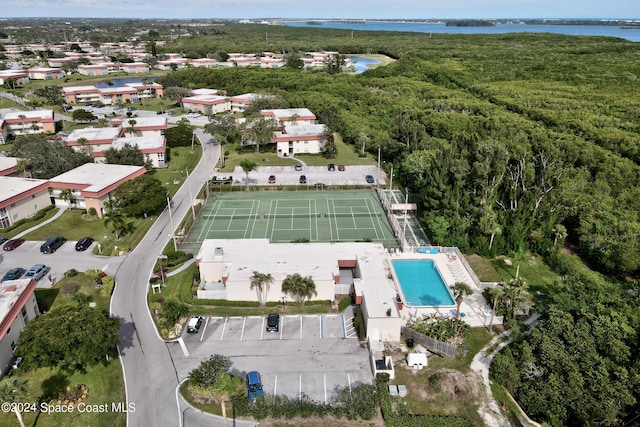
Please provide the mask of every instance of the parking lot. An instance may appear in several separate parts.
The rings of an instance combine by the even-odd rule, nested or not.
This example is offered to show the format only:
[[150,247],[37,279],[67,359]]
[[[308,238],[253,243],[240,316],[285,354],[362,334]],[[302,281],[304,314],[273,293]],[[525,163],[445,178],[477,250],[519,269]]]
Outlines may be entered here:
[[43,264],[50,268],[43,278],[38,281],[38,287],[50,288],[51,284],[48,279],[49,275],[56,280],[61,279],[66,271],[73,268],[79,271],[85,271],[89,269],[99,269],[113,275],[124,257],[107,257],[92,255],[93,246],[83,252],[75,251],[75,241],[67,241],[52,254],[41,254],[40,248],[44,241],[27,241],[12,251],[6,251],[0,250],[0,280],[11,268],[21,267],[27,270],[35,264]]
[[358,383],[372,383],[372,378],[367,349],[358,343],[352,323],[352,317],[342,314],[306,315],[289,315],[285,314],[280,315],[279,330],[275,332],[266,332],[266,316],[226,317],[206,317],[198,334],[183,333],[184,348],[178,343],[170,344],[170,350],[179,373],[184,377],[203,360],[214,354],[221,354],[230,357],[233,363],[232,372],[243,377],[247,372],[255,370],[260,372],[265,393],[269,396],[282,395],[299,399],[303,394],[318,402],[329,402],[338,388],[347,388]]

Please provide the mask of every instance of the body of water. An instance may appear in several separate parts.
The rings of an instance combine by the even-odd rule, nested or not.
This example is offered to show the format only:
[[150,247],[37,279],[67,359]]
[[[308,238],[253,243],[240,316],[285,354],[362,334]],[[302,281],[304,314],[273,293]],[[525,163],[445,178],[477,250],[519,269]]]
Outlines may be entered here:
[[640,43],[640,28],[634,29],[626,29],[619,26],[597,25],[567,25],[521,24],[517,23],[499,24],[492,27],[465,27],[447,26],[443,23],[388,22],[368,21],[361,23],[354,23],[323,21],[311,25],[301,22],[286,22],[287,26],[317,28],[329,28],[355,30],[417,32],[438,34],[442,33],[455,34],[498,34],[527,32],[532,33],[552,33],[581,36],[605,36],[621,38]]
[[356,69],[356,73],[361,73],[368,70],[368,65],[380,64],[380,61],[373,59],[365,58],[356,56],[352,56],[350,59],[352,64]]
[[[113,88],[125,87],[126,84],[131,83],[136,83],[141,84],[142,82],[141,78],[137,77],[127,77],[123,78],[118,78],[112,79],[106,78],[102,81],[93,84],[95,87],[100,88],[115,87]],[[155,81],[157,77],[153,76],[146,79],[150,82]],[[106,81],[110,81],[112,84],[110,87]]]

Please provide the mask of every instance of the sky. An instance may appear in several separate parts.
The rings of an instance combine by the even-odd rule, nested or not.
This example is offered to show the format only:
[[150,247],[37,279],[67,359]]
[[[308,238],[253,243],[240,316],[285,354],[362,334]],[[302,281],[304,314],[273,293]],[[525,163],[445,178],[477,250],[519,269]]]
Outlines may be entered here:
[[189,19],[193,18],[251,19],[264,18],[298,18],[413,19],[527,18],[614,18],[629,19],[640,18],[640,2],[636,0],[425,0],[17,0],[0,0],[0,18],[23,17],[159,18]]

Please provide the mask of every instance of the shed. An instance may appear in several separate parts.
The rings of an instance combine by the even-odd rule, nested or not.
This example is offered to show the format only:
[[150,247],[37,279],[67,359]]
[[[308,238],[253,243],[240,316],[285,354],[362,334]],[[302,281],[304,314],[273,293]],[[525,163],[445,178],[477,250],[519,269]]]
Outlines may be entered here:
[[421,370],[424,367],[428,366],[427,355],[423,353],[409,353],[407,356],[407,364],[411,367],[417,370]]

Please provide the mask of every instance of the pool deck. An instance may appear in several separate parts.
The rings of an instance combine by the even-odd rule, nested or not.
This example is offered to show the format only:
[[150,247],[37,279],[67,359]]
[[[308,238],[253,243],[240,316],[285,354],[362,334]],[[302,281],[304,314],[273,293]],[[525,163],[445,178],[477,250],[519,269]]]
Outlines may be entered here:
[[[464,282],[474,291],[472,295],[465,297],[461,306],[462,320],[473,327],[489,326],[491,316],[481,290],[474,281],[461,260],[454,254],[440,252],[436,253],[420,253],[416,252],[408,253],[398,253],[390,252],[388,260],[433,260],[445,284],[450,287],[457,282]],[[424,307],[415,307],[404,304],[400,312],[403,324],[415,318],[420,318],[424,315],[430,315],[435,314],[441,317],[454,317],[456,306]],[[388,267],[394,278],[393,282],[397,293],[402,294],[393,268],[389,268],[390,261]],[[495,317],[494,324],[501,323],[501,318]]]

